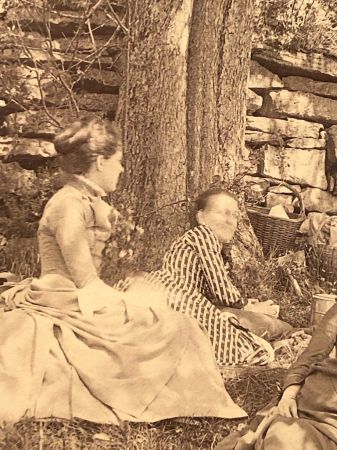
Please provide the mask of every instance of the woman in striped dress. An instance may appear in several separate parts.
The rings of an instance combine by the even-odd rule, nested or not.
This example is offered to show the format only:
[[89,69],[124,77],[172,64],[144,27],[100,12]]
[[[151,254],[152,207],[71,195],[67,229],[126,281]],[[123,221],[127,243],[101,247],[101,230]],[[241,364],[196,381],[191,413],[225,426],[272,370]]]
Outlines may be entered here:
[[167,288],[169,305],[175,310],[197,319],[200,325],[209,335],[218,363],[222,365],[252,364],[264,364],[268,358],[265,349],[265,341],[255,334],[261,335],[273,329],[272,335],[278,329],[279,333],[290,331],[293,327],[270,316],[274,314],[275,310],[271,301],[253,304],[245,302],[238,290],[231,281],[221,255],[222,245],[231,240],[237,227],[239,212],[237,201],[232,194],[224,190],[215,189],[204,192],[197,200],[197,220],[199,225],[188,231],[174,242],[164,257],[162,268],[146,276],[150,282],[160,281]]

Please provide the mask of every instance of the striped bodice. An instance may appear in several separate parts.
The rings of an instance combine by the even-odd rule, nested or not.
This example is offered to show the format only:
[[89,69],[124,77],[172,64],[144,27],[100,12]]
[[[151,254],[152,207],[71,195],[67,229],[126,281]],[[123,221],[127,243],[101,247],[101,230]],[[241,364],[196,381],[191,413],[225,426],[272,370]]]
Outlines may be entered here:
[[188,231],[174,242],[166,254],[163,261],[162,271],[170,274],[184,291],[191,292],[196,290],[210,300],[214,304],[221,306],[232,306],[241,307],[243,303],[241,296],[237,288],[233,284],[229,278],[228,271],[221,254],[221,244],[208,226],[200,225]]

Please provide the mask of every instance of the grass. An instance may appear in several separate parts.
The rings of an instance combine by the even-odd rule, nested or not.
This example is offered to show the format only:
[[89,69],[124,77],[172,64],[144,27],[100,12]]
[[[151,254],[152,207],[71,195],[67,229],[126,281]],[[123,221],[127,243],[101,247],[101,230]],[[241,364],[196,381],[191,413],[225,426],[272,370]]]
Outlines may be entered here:
[[0,271],[11,272],[17,274],[22,278],[39,276],[40,272],[40,265],[37,242],[36,238],[15,238],[10,240],[9,240],[6,246],[0,248]]
[[[0,450],[102,450],[106,449],[131,450],[211,450],[229,433],[237,428],[240,423],[246,423],[250,419],[230,420],[205,418],[195,419],[187,418],[185,419],[167,420],[153,424],[145,424],[125,423],[120,427],[96,424],[76,419],[72,421],[49,419],[44,420],[24,419],[14,424],[4,424],[0,429]],[[245,280],[245,284],[239,286],[243,292],[263,299],[272,298],[280,305],[281,318],[298,327],[308,326],[312,293],[332,287],[316,279],[306,269],[288,264],[286,270],[278,266],[274,260],[259,261],[255,266],[249,265],[246,273],[240,276],[240,280]],[[280,368],[249,368],[225,381],[226,388],[235,402],[244,408],[250,418],[280,393],[285,370]],[[37,276],[40,270],[35,239],[25,239],[9,242],[8,246],[0,250],[0,270],[10,270],[23,276]],[[299,282],[303,294],[300,298],[295,294],[290,282],[289,271]]]
[[[202,418],[184,418],[161,421],[155,424],[141,424],[123,423],[120,427],[96,424],[76,419],[71,421],[52,419],[40,420],[26,419],[12,425],[6,425],[0,429],[0,448],[10,450],[143,450],[210,450],[241,423],[246,423],[248,420],[233,420]],[[251,367],[239,376],[230,380],[226,384],[228,392],[239,405],[245,408],[250,417],[263,407],[279,393],[284,371],[280,369],[261,369],[255,370]]]
[[[124,424],[120,427],[97,425],[75,419],[71,422],[65,421],[37,421],[28,419],[17,423],[11,427],[2,428],[2,438],[0,442],[1,448],[11,450],[30,450],[34,449],[45,450],[103,450],[107,449],[116,450],[124,449],[133,450],[179,450],[210,449],[226,435],[230,425],[223,420],[197,419],[182,421],[169,420],[154,424]],[[236,425],[232,420],[232,429]]]

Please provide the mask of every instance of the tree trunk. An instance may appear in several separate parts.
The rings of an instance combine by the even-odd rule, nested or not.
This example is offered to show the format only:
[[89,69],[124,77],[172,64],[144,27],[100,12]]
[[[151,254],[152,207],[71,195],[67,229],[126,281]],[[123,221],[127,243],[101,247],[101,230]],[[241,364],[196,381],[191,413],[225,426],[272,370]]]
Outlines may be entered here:
[[[188,66],[187,110],[188,123],[187,166],[187,194],[191,199],[211,185],[218,185],[236,192],[242,207],[243,205],[243,192],[240,180],[240,175],[243,169],[243,151],[246,116],[246,92],[250,58],[252,34],[252,14],[253,0],[195,0],[191,25]],[[234,241],[232,252],[234,270],[240,274],[244,272],[247,261],[263,255],[243,209],[243,219],[240,223]]]
[[252,0],[172,0],[140,0],[130,3],[130,36],[128,62],[128,78],[125,88],[125,113],[126,141],[124,186],[138,222],[145,230],[141,244],[137,248],[135,264],[145,269],[153,269],[160,264],[164,251],[174,239],[189,227],[190,202],[202,191],[215,181],[229,188],[240,171],[246,111],[245,97],[250,57]]
[[146,231],[142,240],[137,249],[138,262],[146,269],[158,266],[164,250],[174,238],[184,232],[187,223],[186,200],[186,149],[187,143],[186,128],[187,57],[189,28],[192,12],[192,0],[157,1],[149,0],[130,2],[130,23],[129,64],[127,98],[127,116],[126,120],[127,132],[125,163],[125,184],[137,221]]
[[188,134],[187,162],[188,176],[188,193],[191,198],[214,182],[219,181],[228,186],[232,184],[239,170],[244,133],[246,106],[246,88],[249,66],[252,33],[250,12],[252,5],[252,0],[210,0],[206,2],[202,0],[195,0],[190,35],[187,100]]

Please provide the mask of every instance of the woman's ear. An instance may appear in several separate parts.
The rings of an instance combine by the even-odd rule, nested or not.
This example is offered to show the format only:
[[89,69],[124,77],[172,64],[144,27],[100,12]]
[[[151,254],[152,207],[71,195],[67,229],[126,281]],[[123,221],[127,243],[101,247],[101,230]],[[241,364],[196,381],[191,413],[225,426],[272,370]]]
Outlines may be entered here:
[[102,171],[103,167],[103,162],[104,156],[102,155],[98,155],[96,158],[95,165],[96,163],[96,168],[98,171]]

